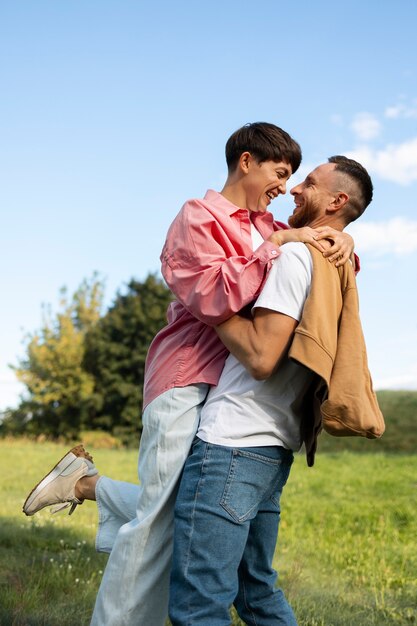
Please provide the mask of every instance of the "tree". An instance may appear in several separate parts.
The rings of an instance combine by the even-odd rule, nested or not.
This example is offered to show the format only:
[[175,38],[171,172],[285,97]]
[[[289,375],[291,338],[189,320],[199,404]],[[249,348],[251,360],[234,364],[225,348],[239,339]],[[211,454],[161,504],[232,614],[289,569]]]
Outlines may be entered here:
[[155,335],[166,322],[166,309],[172,298],[171,293],[161,280],[150,274],[143,283],[132,279],[127,286],[127,293],[118,292],[113,304],[103,317],[101,313],[104,287],[95,274],[91,280],[85,280],[69,301],[65,288],[61,292],[59,313],[54,317],[50,309],[45,307],[42,328],[27,338],[26,355],[15,369],[17,377],[27,386],[27,396],[16,409],[6,411],[0,431],[4,433],[44,434],[51,437],[78,438],[81,430],[106,430],[126,443],[133,441],[137,443],[140,432],[145,362],[148,346]]
[[85,338],[85,350],[84,367],[95,382],[92,398],[94,411],[90,427],[109,431],[126,443],[137,442],[141,431],[141,418],[143,395],[143,382],[146,356],[149,345],[155,335],[166,323],[166,310],[172,298],[171,293],[162,281],[154,275],[149,275],[143,283],[132,279],[127,286],[127,293],[118,292],[113,305],[97,324],[91,327]]
[[50,307],[44,308],[42,329],[27,337],[26,356],[15,369],[17,377],[27,388],[28,396],[16,410],[9,413],[8,420],[24,426],[26,432],[34,434],[42,433],[54,437],[63,436],[67,438],[77,437],[80,430],[87,426],[92,408],[91,398],[94,387],[94,379],[83,367],[85,345],[84,340],[86,333],[96,325],[100,317],[103,295],[103,284],[95,274],[89,281],[85,279],[70,301],[68,301],[66,289],[61,289],[60,309],[54,319]]

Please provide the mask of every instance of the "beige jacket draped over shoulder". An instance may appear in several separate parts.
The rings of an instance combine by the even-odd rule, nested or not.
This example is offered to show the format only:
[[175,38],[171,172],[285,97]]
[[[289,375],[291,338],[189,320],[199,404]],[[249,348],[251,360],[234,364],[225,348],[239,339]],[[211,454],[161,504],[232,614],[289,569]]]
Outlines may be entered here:
[[365,343],[359,315],[359,305],[355,274],[349,262],[338,268],[324,258],[318,250],[307,244],[313,258],[313,268],[311,288],[304,307],[302,318],[296,329],[293,341],[289,351],[289,357],[316,373],[315,382],[303,400],[302,437],[305,445],[308,465],[312,467],[317,444],[317,437],[322,429],[335,436],[361,436],[372,438],[380,437],[385,429],[384,419],[378,405],[369,370]]

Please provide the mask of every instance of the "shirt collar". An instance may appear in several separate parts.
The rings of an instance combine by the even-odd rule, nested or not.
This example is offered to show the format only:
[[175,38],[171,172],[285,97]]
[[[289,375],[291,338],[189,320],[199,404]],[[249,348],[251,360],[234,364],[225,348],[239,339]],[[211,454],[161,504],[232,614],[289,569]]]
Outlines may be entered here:
[[224,197],[222,194],[213,190],[209,189],[206,193],[204,197],[205,200],[216,207],[225,211],[230,215],[240,210],[245,210],[237,206]]
[[248,209],[244,209],[235,205],[218,192],[211,189],[209,189],[206,193],[204,197],[205,200],[219,209],[226,211],[228,215],[232,215],[238,211],[246,211],[250,220],[253,222],[260,221],[268,223],[272,223],[274,220],[272,213],[268,212],[263,213],[249,212]]

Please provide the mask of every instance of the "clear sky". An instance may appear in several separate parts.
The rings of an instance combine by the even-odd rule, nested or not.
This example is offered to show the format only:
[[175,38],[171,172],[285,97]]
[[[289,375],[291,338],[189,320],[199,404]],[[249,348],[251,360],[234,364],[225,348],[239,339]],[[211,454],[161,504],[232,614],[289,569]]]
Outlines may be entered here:
[[[417,3],[413,0],[350,1],[339,3],[325,0],[292,2],[231,0],[221,2],[114,0],[21,0],[0,2],[0,284],[2,299],[0,310],[0,408],[16,405],[21,390],[8,366],[22,356],[24,334],[40,328],[42,302],[58,308],[59,288],[66,285],[71,293],[96,270],[106,279],[106,303],[133,277],[142,279],[151,271],[159,271],[159,255],[168,226],[186,198],[203,196],[207,188],[221,189],[226,175],[224,144],[229,135],[245,122],[270,121],[290,132],[303,147],[303,166],[292,182],[335,153],[355,156],[368,167],[375,185],[374,200],[363,218],[350,228],[363,266],[358,278],[362,319],[375,388],[417,389]],[[275,216],[283,221],[293,211],[292,197],[288,194],[271,204]]]

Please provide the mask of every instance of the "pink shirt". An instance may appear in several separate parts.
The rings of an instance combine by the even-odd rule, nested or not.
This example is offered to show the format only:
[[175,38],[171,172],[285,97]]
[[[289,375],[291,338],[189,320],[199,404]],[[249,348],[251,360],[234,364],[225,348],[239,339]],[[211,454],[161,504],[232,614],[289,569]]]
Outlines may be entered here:
[[177,299],[168,308],[168,325],[157,334],[148,351],[145,371],[144,406],[168,389],[198,383],[216,385],[228,353],[212,327],[226,320],[257,297],[271,263],[280,253],[278,247],[267,240],[253,252],[250,227],[251,221],[265,240],[275,231],[288,226],[275,222],[271,213],[251,213],[234,205],[217,192],[209,190],[203,200],[191,200],[186,202],[170,227],[161,255],[162,273],[168,285]]

